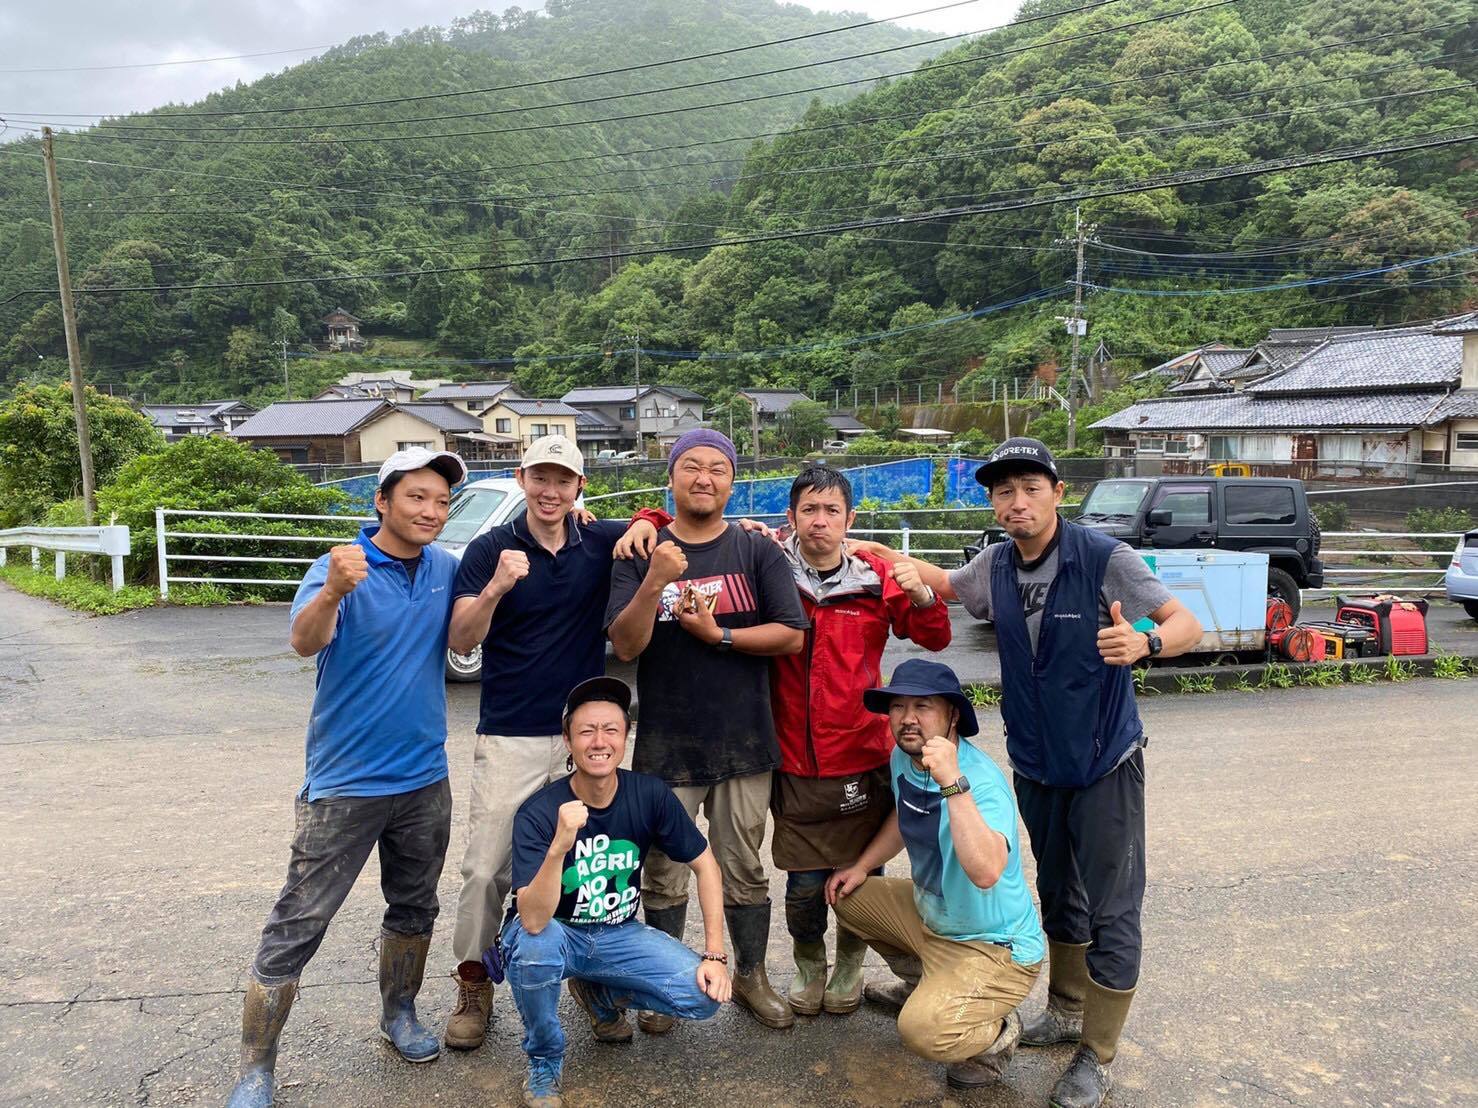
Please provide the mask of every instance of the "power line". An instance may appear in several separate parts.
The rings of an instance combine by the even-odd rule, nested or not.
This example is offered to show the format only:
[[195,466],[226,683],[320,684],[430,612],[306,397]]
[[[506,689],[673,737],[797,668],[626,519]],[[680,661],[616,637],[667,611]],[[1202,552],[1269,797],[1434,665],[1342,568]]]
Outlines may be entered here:
[[[0,74],[33,74],[56,73],[94,72],[170,67],[249,59],[299,53],[309,53],[333,48],[333,44],[204,58],[143,63],[34,68],[0,68]],[[94,114],[90,113],[59,113],[68,117]]]
[[1257,293],[1316,286],[1396,272],[1478,253],[1478,247],[1469,247],[1435,256],[1356,271],[1338,276],[1312,278],[1251,287],[1227,287],[1205,290],[1159,289],[1141,289],[1100,285],[1092,282],[1084,282],[1084,287],[1095,291],[1129,295],[1160,297],[1197,297]]
[[[1122,184],[1118,188],[1090,187],[1056,195],[963,206],[920,213],[862,219],[836,225],[768,231],[698,243],[665,244],[653,247],[566,257],[366,274],[338,274],[315,278],[291,278],[238,282],[209,282],[179,285],[119,286],[108,288],[75,290],[80,293],[162,292],[218,288],[268,287],[349,280],[383,279],[455,272],[474,272],[641,256],[659,253],[679,253],[845,233],[850,231],[924,223],[967,216],[1042,207],[1102,197],[1248,177],[1424,149],[1433,149],[1478,139],[1478,130],[1454,136],[1443,133],[1416,137],[1402,144],[1327,151],[1190,171]],[[56,290],[18,290],[0,304],[29,295],[54,295]]]

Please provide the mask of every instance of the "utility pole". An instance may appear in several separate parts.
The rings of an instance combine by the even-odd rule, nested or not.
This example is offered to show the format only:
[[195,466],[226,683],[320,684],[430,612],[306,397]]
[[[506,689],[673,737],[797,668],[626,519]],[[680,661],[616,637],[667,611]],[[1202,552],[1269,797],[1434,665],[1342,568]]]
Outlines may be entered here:
[[284,379],[284,400],[290,399],[290,390],[288,374],[287,340],[283,339],[281,344],[282,348],[282,364]]
[[86,409],[76,315],[65,243],[62,213],[53,147],[53,135],[50,127],[42,127],[42,154],[45,166],[56,263],[70,373],[70,378],[79,445],[79,455],[86,523],[92,526],[96,515],[96,504],[90,431]]
[[634,403],[636,416],[637,448],[640,455],[644,458],[646,454],[642,429],[641,393],[640,369],[641,343],[640,333],[638,330],[633,336],[635,367],[635,399]]
[[751,417],[752,452],[754,464],[752,472],[758,474],[758,463],[761,453],[760,418],[758,398],[750,397]]
[[1076,448],[1077,424],[1078,368],[1081,338],[1086,331],[1086,322],[1082,313],[1082,295],[1084,275],[1084,255],[1085,237],[1080,208],[1075,207],[1076,273],[1073,314],[1067,322],[1072,341],[1070,372],[1068,387],[1068,420],[1067,445],[1070,450]]

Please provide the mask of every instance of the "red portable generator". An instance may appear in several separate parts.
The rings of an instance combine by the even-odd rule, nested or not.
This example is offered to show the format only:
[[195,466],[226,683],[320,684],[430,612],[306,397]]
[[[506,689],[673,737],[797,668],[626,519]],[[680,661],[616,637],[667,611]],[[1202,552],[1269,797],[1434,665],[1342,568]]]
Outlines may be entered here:
[[1270,644],[1275,651],[1292,661],[1299,662],[1320,662],[1326,660],[1326,645],[1323,637],[1305,626],[1292,625],[1273,632],[1270,636]]
[[1389,596],[1362,598],[1336,598],[1336,621],[1370,628],[1377,640],[1379,653],[1390,655],[1423,655],[1429,651],[1425,617],[1429,607],[1425,600],[1404,601]]

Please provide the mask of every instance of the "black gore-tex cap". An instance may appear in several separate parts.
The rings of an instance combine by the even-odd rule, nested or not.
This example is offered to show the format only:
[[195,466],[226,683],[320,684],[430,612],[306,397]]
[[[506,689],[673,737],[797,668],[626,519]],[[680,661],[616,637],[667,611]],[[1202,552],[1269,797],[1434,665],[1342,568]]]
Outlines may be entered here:
[[629,686],[621,680],[611,677],[602,676],[589,679],[577,685],[568,694],[562,717],[567,721],[575,709],[583,704],[595,701],[612,702],[621,707],[624,713],[629,714],[632,696]]
[[1024,437],[1016,437],[1007,440],[995,449],[987,460],[975,472],[975,480],[988,490],[996,479],[1004,472],[1021,468],[1036,469],[1049,475],[1055,483],[1060,481],[1054,458],[1048,449],[1040,440]]

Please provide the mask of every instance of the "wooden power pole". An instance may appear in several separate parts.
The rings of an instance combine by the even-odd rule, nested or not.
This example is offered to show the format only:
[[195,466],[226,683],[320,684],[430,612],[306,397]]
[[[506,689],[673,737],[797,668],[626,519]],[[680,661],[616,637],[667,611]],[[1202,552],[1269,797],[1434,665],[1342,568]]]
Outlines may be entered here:
[[50,127],[42,127],[42,154],[45,167],[57,271],[70,373],[70,379],[78,437],[83,497],[87,525],[93,525],[96,514],[96,503],[90,433],[86,409],[76,314],[65,242],[62,212],[53,148],[53,137]]

